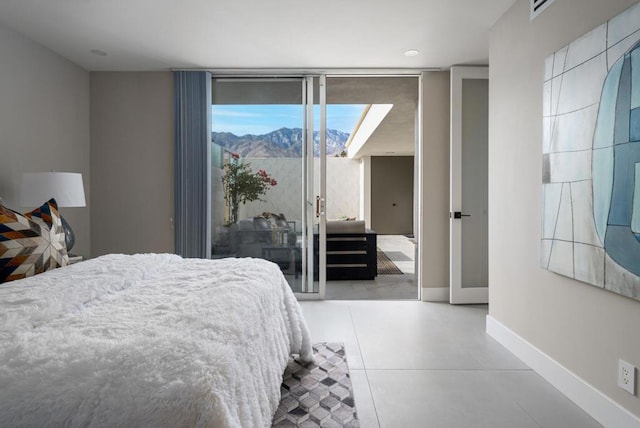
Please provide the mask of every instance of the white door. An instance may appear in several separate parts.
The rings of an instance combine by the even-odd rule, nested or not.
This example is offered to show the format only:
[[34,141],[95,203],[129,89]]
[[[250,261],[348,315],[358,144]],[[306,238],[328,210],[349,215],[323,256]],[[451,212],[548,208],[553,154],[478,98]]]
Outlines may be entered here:
[[450,302],[455,304],[488,303],[488,67],[451,67],[451,115],[450,182]]

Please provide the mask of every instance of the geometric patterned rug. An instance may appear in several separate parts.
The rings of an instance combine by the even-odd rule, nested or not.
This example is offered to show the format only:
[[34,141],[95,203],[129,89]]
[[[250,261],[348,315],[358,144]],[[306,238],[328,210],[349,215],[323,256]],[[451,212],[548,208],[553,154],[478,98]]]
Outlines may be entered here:
[[317,427],[344,428],[359,428],[359,423],[356,411],[351,381],[343,343],[318,343],[313,346],[315,361],[304,365],[292,360],[285,371],[281,388],[281,401],[273,419],[272,427],[283,428],[296,427],[313,428]]

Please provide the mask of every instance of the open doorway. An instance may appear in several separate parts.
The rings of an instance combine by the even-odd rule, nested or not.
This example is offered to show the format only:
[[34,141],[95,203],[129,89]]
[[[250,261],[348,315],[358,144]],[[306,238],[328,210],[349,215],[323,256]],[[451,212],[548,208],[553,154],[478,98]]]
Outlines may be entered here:
[[[367,105],[358,124],[351,134],[344,155],[349,162],[355,162],[359,165],[358,196],[359,209],[357,215],[350,218],[363,221],[366,232],[363,239],[371,240],[371,234],[375,234],[376,271],[374,277],[327,277],[326,299],[419,299],[419,289],[416,279],[415,202],[416,176],[414,167],[418,125],[419,76],[337,76],[327,78],[327,105],[362,104]],[[338,247],[334,258],[330,253],[331,239],[342,239],[340,234],[330,235],[329,225],[338,220],[327,215],[327,270],[331,269],[332,262],[341,270],[341,264],[347,265],[351,262]],[[342,173],[327,162],[328,186],[332,177],[339,177]],[[346,184],[354,182],[345,180],[339,195],[352,194],[353,188],[346,189]],[[327,203],[331,205],[331,194],[327,192]],[[328,106],[328,129],[331,114]]]

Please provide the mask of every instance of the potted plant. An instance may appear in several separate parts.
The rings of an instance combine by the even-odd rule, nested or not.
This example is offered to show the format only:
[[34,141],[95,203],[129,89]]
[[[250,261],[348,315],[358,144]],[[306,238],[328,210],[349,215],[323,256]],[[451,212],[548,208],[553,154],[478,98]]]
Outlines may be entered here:
[[253,172],[249,163],[243,163],[239,162],[240,155],[232,153],[230,162],[227,162],[224,167],[225,172],[222,179],[225,201],[230,208],[229,219],[229,224],[235,224],[238,220],[238,212],[239,204],[257,200],[261,200],[261,196],[265,195],[268,189],[277,185],[277,181],[273,178],[264,170]]

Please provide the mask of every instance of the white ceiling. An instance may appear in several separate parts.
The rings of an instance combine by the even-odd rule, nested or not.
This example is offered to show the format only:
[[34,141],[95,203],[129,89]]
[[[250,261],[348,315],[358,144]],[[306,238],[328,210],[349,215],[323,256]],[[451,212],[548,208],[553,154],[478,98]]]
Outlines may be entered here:
[[[290,68],[301,69],[392,68],[446,68],[455,64],[486,64],[488,60],[488,32],[492,25],[516,0],[326,0],[322,1],[284,0],[1,0],[0,5],[0,22],[40,43],[88,70],[160,70],[172,68]],[[404,51],[417,48],[421,53],[415,57],[405,57]],[[95,49],[106,52],[107,56],[98,56],[90,52]]]
[[[489,29],[516,0],[326,0],[314,2],[299,0],[0,0],[0,22],[90,71],[140,71],[176,68],[333,70],[342,69],[445,69],[457,64],[487,64]],[[353,78],[334,78],[328,85],[328,102],[333,103],[393,103],[394,107],[367,142],[360,155],[404,155],[413,153],[418,81],[414,78]],[[404,51],[418,48],[420,55],[406,58]],[[106,56],[95,55],[92,50],[104,51]]]
[[415,121],[418,105],[418,77],[367,77],[356,76],[352,77],[331,77],[327,79],[327,104],[393,104],[392,109],[369,138],[364,146],[358,153],[357,157],[368,156],[382,156],[413,155],[415,147]]

